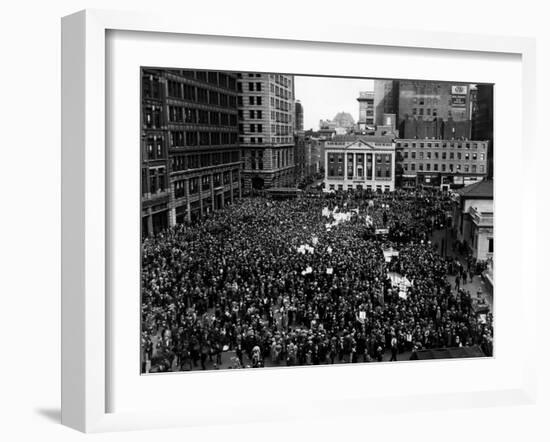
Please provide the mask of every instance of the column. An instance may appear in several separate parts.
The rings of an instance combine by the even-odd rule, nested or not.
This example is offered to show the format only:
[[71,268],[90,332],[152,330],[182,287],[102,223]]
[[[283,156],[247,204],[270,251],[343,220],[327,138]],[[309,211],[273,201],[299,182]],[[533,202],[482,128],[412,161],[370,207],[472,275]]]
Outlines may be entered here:
[[233,203],[234,197],[234,193],[233,174],[233,170],[231,170],[229,171],[230,189],[230,202]]
[[152,215],[150,213],[147,217],[147,223],[148,235],[152,235],[154,234],[153,227]]
[[214,186],[213,173],[211,173],[210,176],[210,180],[211,198],[211,205],[212,211],[215,211],[215,203]]
[[352,179],[354,179],[355,178],[357,174],[356,172],[357,172],[356,168],[357,164],[357,154],[355,153],[353,153],[353,169],[352,167],[353,172]]
[[375,169],[376,165],[376,155],[374,152],[372,155],[372,170],[371,174],[372,174],[371,180],[374,181],[376,178],[376,173]]
[[184,180],[184,188],[186,200],[186,220],[191,223],[191,207],[190,202],[189,183],[189,179]]
[[241,171],[239,168],[238,172],[238,176],[239,194],[239,198],[243,197],[242,196],[242,186],[241,175]]

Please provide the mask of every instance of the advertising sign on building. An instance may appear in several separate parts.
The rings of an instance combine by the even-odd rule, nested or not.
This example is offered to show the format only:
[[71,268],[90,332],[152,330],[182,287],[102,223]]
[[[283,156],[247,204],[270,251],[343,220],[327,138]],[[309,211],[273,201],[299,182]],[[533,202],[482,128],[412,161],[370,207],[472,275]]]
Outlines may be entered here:
[[452,95],[451,98],[451,106],[454,107],[466,107],[466,96],[464,95]]
[[466,95],[468,91],[468,89],[466,85],[453,85],[451,88],[451,94],[454,95]]

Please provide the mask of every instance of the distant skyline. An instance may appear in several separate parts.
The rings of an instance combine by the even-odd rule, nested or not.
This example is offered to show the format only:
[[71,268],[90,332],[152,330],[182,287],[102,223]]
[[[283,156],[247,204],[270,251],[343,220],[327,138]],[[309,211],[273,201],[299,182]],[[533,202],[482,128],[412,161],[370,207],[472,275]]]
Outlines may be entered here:
[[361,91],[374,91],[374,80],[370,79],[358,79],[331,77],[295,76],[295,99],[301,101],[304,111],[304,130],[312,129],[317,130],[319,127],[319,120],[332,119],[338,112],[346,112],[351,114],[356,122],[358,120],[359,108],[359,104],[357,100]]

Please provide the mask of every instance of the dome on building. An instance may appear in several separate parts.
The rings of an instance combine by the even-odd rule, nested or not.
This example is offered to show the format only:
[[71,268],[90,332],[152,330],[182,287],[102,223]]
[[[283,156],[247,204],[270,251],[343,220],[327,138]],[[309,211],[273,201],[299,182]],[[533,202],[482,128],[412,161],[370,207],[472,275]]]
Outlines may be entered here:
[[333,122],[337,123],[338,128],[339,127],[352,127],[356,124],[355,123],[354,119],[350,113],[342,112],[340,112],[336,114],[337,115],[333,118]]

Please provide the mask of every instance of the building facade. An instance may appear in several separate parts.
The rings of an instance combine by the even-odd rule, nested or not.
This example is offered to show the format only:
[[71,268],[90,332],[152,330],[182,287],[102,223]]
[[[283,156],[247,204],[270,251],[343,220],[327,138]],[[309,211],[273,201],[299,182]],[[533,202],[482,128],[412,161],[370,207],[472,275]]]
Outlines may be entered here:
[[326,192],[342,190],[369,190],[382,192],[395,190],[395,144],[391,137],[358,136],[342,136],[325,142],[324,148],[325,162],[325,173],[324,188]]
[[165,70],[142,69],[142,94],[142,231],[144,236],[155,234],[164,229],[179,223],[190,222],[214,210],[221,209],[240,195],[241,160],[238,139],[237,104],[237,90],[236,75],[224,72],[180,70],[175,69]]
[[369,128],[374,128],[375,124],[374,109],[374,91],[361,91],[357,100],[359,103],[359,110],[358,127],[359,131],[365,131]]
[[166,81],[161,72],[153,69],[142,69],[141,76],[142,91],[141,96],[141,114],[142,118],[141,125],[140,149],[141,167],[141,209],[142,223],[141,228],[143,236],[156,234],[165,229],[169,226],[169,190],[168,177],[169,167],[168,150],[166,136],[166,114],[165,109]]
[[489,159],[488,166],[488,174],[489,178],[493,178],[493,163],[494,153],[493,130],[493,90],[494,86],[491,84],[478,84],[476,87],[475,102],[472,107],[472,138],[479,139],[485,139],[489,140],[489,144],[488,155]]
[[477,260],[492,262],[494,251],[494,243],[493,224],[494,216],[493,193],[493,179],[487,179],[458,190],[458,199],[453,220],[453,224],[456,234],[457,240],[464,243],[470,251],[473,257]]
[[303,106],[299,100],[298,99],[295,103],[295,130],[298,131],[303,131],[304,129],[304,111]]
[[376,126],[384,125],[384,114],[398,114],[399,80],[382,80],[376,79],[374,82],[374,122]]
[[487,176],[488,141],[459,140],[417,139],[397,139],[396,144],[396,167],[398,175],[399,186],[415,186],[422,185],[456,187],[461,187],[483,179]]
[[420,120],[429,121],[435,118],[441,118],[445,121],[451,119],[455,121],[463,121],[471,119],[470,110],[470,85],[463,83],[457,83],[414,80],[399,80],[399,90],[398,117],[399,123],[410,117]]
[[292,186],[295,180],[294,161],[295,146],[294,141],[295,124],[294,77],[289,75],[249,73],[239,73],[238,78],[238,107],[239,141],[241,148],[243,163],[242,185],[244,191],[248,193],[253,189],[258,190],[270,187],[281,187]]

